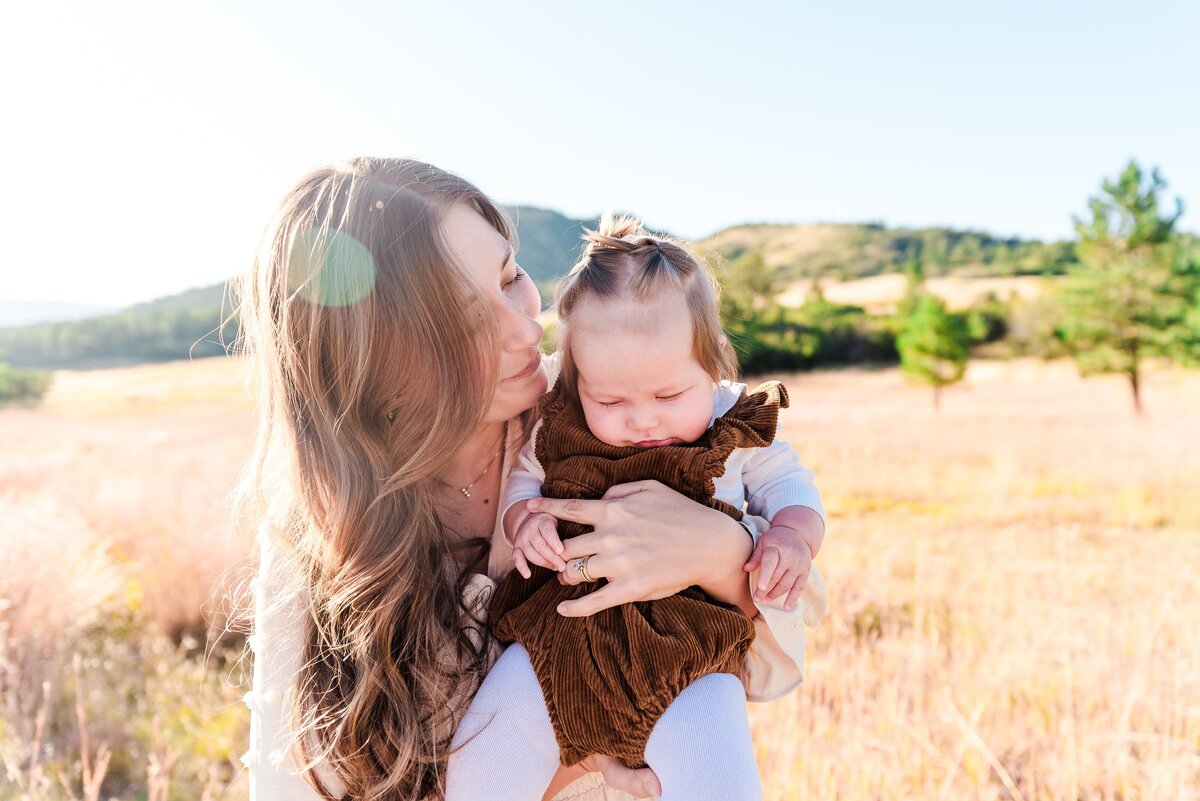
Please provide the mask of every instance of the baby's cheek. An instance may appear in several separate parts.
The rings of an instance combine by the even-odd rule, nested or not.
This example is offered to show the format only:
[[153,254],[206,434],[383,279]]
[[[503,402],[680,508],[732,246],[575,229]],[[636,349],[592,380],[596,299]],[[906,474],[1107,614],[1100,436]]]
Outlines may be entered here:
[[585,421],[591,433],[606,444],[615,445],[620,445],[624,443],[617,434],[614,414],[607,410],[591,408],[585,404],[584,409]]
[[688,418],[688,440],[693,442],[701,437],[708,429],[710,421],[712,417],[713,408],[710,400],[708,403],[700,403],[689,409],[687,414]]

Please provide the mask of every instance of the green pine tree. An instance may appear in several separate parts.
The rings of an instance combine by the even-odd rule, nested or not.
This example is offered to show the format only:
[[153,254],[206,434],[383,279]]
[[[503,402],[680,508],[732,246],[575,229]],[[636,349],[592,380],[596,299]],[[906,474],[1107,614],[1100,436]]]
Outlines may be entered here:
[[915,294],[910,312],[896,341],[901,361],[901,369],[910,380],[933,386],[935,408],[940,408],[941,389],[958,381],[963,377],[969,355],[969,332],[962,316],[948,311],[940,298],[928,293]]
[[1167,185],[1156,168],[1148,178],[1133,160],[1115,181],[1104,180],[1102,194],[1090,200],[1090,219],[1076,218],[1078,265],[1071,269],[1063,292],[1064,316],[1061,332],[1082,374],[1117,373],[1127,376],[1136,413],[1142,413],[1141,385],[1143,360],[1152,355],[1180,361],[1187,357],[1194,332],[1189,331],[1188,314],[1197,290],[1197,268],[1181,249],[1174,227],[1184,208],[1177,198],[1174,213],[1163,213],[1160,195]]

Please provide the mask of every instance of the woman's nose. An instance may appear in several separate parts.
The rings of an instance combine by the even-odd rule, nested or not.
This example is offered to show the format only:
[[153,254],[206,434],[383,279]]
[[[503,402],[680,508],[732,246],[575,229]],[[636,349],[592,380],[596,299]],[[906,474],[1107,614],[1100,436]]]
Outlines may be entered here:
[[527,350],[540,344],[543,334],[543,328],[537,319],[530,317],[524,311],[511,305],[502,320],[502,338],[504,349],[511,352]]

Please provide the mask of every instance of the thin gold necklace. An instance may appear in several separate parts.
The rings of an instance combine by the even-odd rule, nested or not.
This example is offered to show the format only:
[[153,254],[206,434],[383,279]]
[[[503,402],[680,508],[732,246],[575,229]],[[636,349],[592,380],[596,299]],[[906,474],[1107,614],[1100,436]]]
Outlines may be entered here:
[[455,489],[461,493],[467,498],[472,498],[470,490],[477,483],[485,476],[495,462],[497,458],[504,450],[507,438],[508,423],[506,421],[502,430],[502,434],[500,446],[488,461],[480,474],[470,483],[463,487],[455,487],[447,482],[441,482]]

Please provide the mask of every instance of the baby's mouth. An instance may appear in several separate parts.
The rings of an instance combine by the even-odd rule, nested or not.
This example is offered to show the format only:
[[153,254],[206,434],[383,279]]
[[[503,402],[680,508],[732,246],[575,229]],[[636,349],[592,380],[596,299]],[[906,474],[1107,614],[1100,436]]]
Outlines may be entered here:
[[647,440],[636,442],[635,445],[641,448],[650,448],[663,447],[669,445],[673,442],[673,439],[667,438],[668,439],[652,440]]

